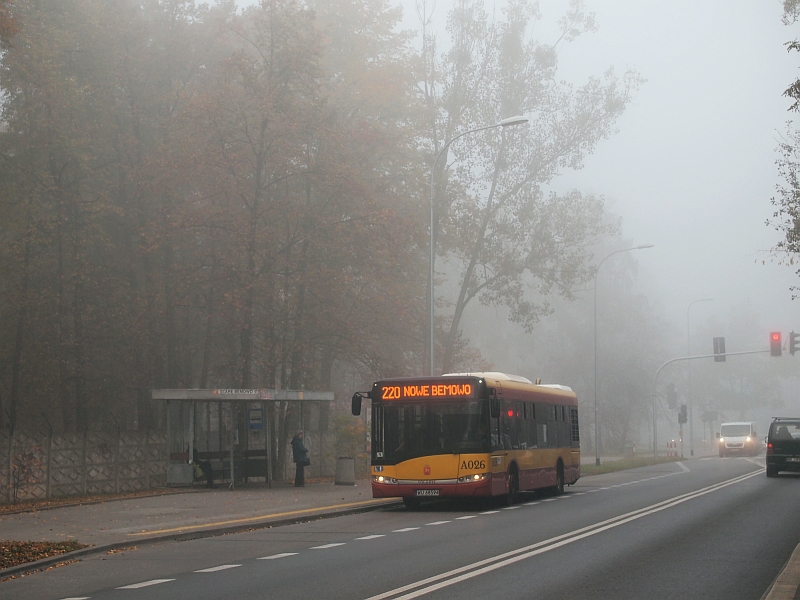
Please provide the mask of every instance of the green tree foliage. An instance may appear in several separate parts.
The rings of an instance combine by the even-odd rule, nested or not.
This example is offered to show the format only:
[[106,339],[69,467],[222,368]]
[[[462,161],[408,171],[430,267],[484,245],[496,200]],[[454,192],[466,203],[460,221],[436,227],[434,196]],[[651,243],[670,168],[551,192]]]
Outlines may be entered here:
[[[448,364],[481,359],[459,336],[461,315],[471,300],[508,306],[512,319],[529,328],[550,309],[542,298],[554,293],[566,296],[592,273],[586,243],[609,232],[601,200],[576,193],[550,195],[543,188],[560,170],[579,167],[582,159],[611,129],[639,80],[632,74],[619,79],[610,72],[575,89],[556,80],[557,47],[594,28],[593,18],[573,2],[559,26],[558,42],[531,42],[530,29],[540,18],[532,3],[513,0],[503,20],[491,21],[478,3],[458,1],[449,21],[454,47],[440,55],[426,25],[423,51],[412,52],[409,33],[397,31],[401,15],[389,0],[263,0],[240,11],[233,0],[204,4],[183,0],[0,0],[0,403],[7,426],[30,426],[45,412],[57,431],[123,424],[156,425],[148,398],[150,388],[219,387],[331,389],[333,373],[362,373],[367,377],[418,373],[423,362],[428,202],[425,159],[457,132],[523,112],[532,118],[527,130],[497,131],[453,146],[457,166],[443,162],[435,175],[439,252],[463,267],[453,318],[442,338]],[[272,437],[279,455],[300,417],[284,404]]]
[[[572,1],[559,23],[555,41],[539,41],[533,34],[542,18],[537,4],[523,0],[508,2],[501,20],[487,14],[481,1],[458,0],[449,15],[448,26],[452,47],[439,55],[435,38],[426,32],[419,86],[428,108],[425,134],[435,157],[444,143],[464,131],[493,124],[514,114],[530,117],[529,125],[495,129],[461,138],[449,148],[456,155],[450,166],[446,152],[433,175],[436,187],[434,229],[437,251],[459,265],[460,282],[451,320],[443,323],[443,371],[453,370],[462,316],[467,305],[476,298],[482,303],[508,306],[511,318],[529,330],[549,310],[547,304],[530,301],[530,293],[570,295],[570,290],[592,275],[586,246],[612,231],[602,223],[603,202],[576,192],[560,195],[546,192],[544,188],[561,170],[581,168],[583,158],[603,138],[608,136],[641,79],[630,71],[620,81],[611,70],[577,88],[557,79],[558,47],[595,28],[593,15],[585,12],[580,1]],[[426,29],[430,20],[423,3],[421,13]],[[524,274],[532,276],[525,285]]]
[[[408,350],[420,343],[410,323],[420,321],[415,297],[417,219],[406,197],[416,175],[409,169],[408,108],[395,105],[404,95],[373,87],[382,80],[402,89],[404,81],[391,73],[407,57],[390,15],[371,22],[372,30],[356,29],[354,23],[319,23],[304,2],[266,1],[239,14],[231,1],[210,8],[187,1],[28,0],[14,3],[14,16],[22,26],[2,59],[3,128],[0,132],[0,228],[3,284],[0,294],[0,400],[12,424],[31,422],[43,409],[56,416],[57,427],[71,430],[138,417],[145,420],[150,387],[327,387],[334,361],[361,361],[376,370],[407,370]],[[336,49],[343,57],[339,73],[322,57]],[[370,48],[371,57],[345,51],[355,41]],[[363,7],[380,16],[384,2],[364,2]]]
[[[771,202],[775,209],[772,220],[767,220],[767,225],[773,227],[782,234],[783,238],[775,247],[774,251],[788,255],[788,264],[793,265],[800,251],[800,130],[799,132],[790,120],[786,127],[786,134],[777,149],[779,157],[776,161],[779,175],[783,181],[776,186],[777,196],[772,198]],[[795,23],[800,15],[800,2],[796,0],[784,0],[784,10],[783,21],[787,26]],[[800,108],[800,79],[796,79],[782,94],[793,101],[788,110],[796,113]],[[787,43],[788,51],[800,51],[800,41],[794,40]],[[792,290],[797,291],[798,287],[794,286]]]

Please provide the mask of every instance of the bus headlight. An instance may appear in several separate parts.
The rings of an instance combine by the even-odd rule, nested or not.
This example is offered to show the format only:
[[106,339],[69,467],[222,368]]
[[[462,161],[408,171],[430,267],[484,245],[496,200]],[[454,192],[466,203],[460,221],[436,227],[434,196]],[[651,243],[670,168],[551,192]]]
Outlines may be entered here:
[[373,482],[377,483],[390,484],[397,484],[397,479],[382,475],[378,475],[373,477]]
[[724,438],[722,437],[719,438],[719,443],[724,443]]
[[751,439],[748,435],[745,440],[746,442],[750,442],[751,440]]
[[459,477],[458,480],[459,483],[467,483],[481,481],[487,478],[489,474],[487,473],[480,474],[476,474]]

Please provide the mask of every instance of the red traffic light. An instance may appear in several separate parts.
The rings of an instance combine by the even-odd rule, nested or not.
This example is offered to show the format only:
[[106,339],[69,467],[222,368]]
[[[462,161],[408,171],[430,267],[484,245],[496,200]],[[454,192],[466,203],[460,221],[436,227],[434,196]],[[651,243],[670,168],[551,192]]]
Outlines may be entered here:
[[781,332],[771,332],[770,337],[770,356],[781,356]]

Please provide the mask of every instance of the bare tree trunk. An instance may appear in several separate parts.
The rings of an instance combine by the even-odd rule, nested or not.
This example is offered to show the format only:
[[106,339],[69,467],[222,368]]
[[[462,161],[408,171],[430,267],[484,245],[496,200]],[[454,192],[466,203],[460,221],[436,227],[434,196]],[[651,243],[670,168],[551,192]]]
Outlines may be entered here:
[[23,265],[20,291],[19,308],[17,312],[17,325],[12,358],[12,377],[9,404],[9,412],[10,430],[12,438],[17,424],[17,416],[21,375],[20,371],[22,363],[23,343],[26,337],[28,322],[28,298],[30,274],[31,243],[30,204],[31,200],[28,196],[28,225],[23,255]]
[[501,144],[495,163],[495,167],[492,182],[479,232],[477,234],[476,239],[467,268],[464,273],[458,298],[446,343],[443,366],[443,372],[451,372],[455,343],[458,336],[460,323],[465,307],[475,294],[475,289],[468,295],[470,284],[478,261],[484,246],[489,224],[496,209],[493,205],[500,169],[503,160],[505,144],[505,135],[503,132]]

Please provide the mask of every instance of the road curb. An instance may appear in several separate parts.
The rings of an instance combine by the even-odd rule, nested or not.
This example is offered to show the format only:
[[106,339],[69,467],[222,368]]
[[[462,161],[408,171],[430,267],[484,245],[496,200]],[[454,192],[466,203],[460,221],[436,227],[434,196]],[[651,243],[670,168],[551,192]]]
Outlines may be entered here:
[[268,514],[261,520],[246,523],[201,529],[189,532],[181,532],[164,535],[155,535],[89,547],[0,570],[0,581],[17,575],[31,573],[42,570],[57,564],[74,561],[91,555],[105,553],[112,551],[170,541],[186,541],[261,529],[290,525],[298,523],[368,512],[389,507],[401,506],[402,502],[398,498],[389,500],[378,500],[369,505],[333,510],[326,510],[327,506],[320,508],[319,512],[309,512],[299,516],[272,519]]
[[798,589],[800,589],[800,544],[798,544],[788,562],[784,568],[778,576],[768,592],[764,597],[764,600],[793,600],[796,596]]

